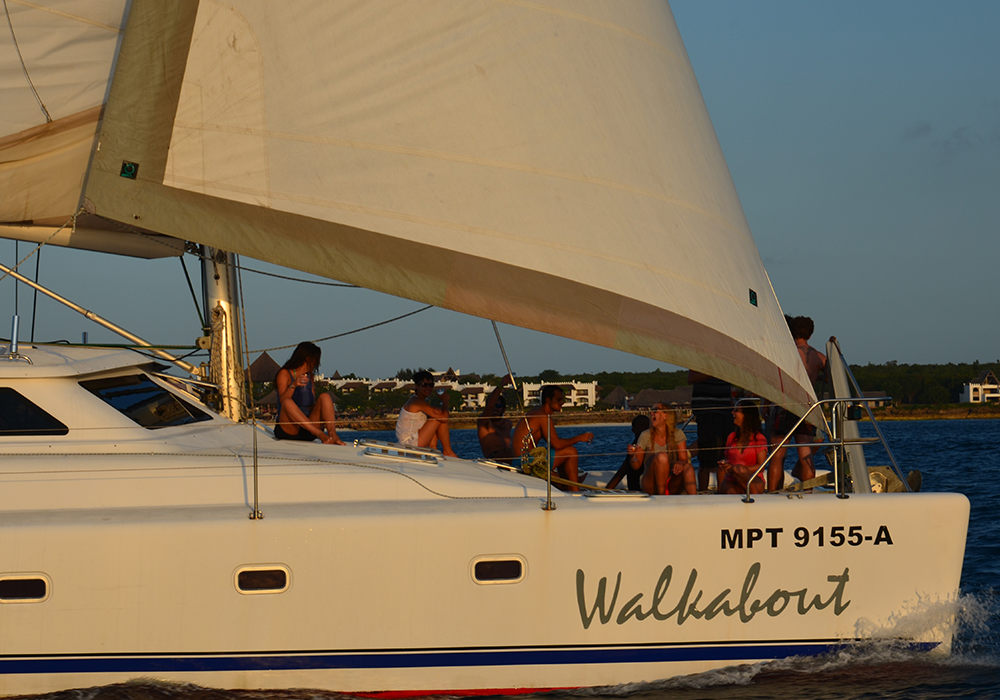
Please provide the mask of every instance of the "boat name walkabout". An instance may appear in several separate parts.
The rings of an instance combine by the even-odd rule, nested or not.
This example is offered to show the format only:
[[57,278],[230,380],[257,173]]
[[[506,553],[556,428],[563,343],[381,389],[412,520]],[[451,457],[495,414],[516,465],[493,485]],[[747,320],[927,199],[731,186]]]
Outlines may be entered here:
[[697,569],[692,569],[684,589],[671,609],[663,612],[664,602],[673,578],[673,567],[669,564],[662,570],[648,603],[643,605],[644,593],[636,593],[615,612],[620,594],[622,573],[618,572],[610,603],[607,598],[607,576],[599,580],[593,602],[589,604],[586,594],[585,571],[577,569],[576,580],[577,597],[583,629],[588,629],[596,617],[603,626],[613,620],[620,626],[633,618],[640,622],[652,616],[655,620],[664,621],[676,616],[677,625],[682,625],[690,619],[711,620],[720,614],[730,617],[738,614],[741,621],[747,624],[762,610],[769,616],[775,617],[790,609],[803,616],[813,610],[823,610],[833,604],[833,613],[838,616],[850,605],[850,600],[844,600],[845,587],[849,580],[849,569],[845,568],[842,574],[828,576],[827,581],[836,585],[825,601],[820,593],[811,596],[807,588],[793,591],[777,588],[764,599],[751,597],[760,574],[761,564],[757,562],[749,566],[737,603],[731,600],[732,589],[727,587],[700,608],[701,601],[706,595],[703,589],[695,590],[698,574]]

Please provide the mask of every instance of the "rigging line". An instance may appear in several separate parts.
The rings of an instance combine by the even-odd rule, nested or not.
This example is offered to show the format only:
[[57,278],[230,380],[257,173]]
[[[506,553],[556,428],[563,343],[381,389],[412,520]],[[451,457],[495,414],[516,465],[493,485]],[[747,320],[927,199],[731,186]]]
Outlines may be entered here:
[[22,264],[38,251],[46,244],[50,241],[68,225],[72,224],[71,232],[75,233],[76,220],[78,214],[83,212],[82,207],[80,211],[70,217],[70,219],[54,231],[50,236],[40,243],[22,259],[16,263],[13,267],[3,273],[0,277],[1,282],[12,272],[16,272]]
[[205,318],[200,308],[195,290],[185,263],[183,254],[179,257],[189,289],[191,293],[200,323],[203,330],[206,328]]
[[[342,333],[322,338],[309,341],[310,342],[317,343],[342,337],[374,328],[394,322],[435,307],[432,305],[428,305],[424,307],[397,317],[367,326]],[[295,347],[298,344],[288,344],[290,345],[280,346],[254,351],[258,353],[267,352]]]
[[[15,318],[18,314],[19,310],[19,289],[20,285],[19,281],[15,279],[14,309]],[[19,241],[15,239],[15,262],[18,258],[19,252]]]
[[[327,282],[315,280],[311,280],[268,272],[251,268],[234,263],[232,267],[237,270],[251,272],[256,274],[297,282],[325,286],[360,289],[358,285],[336,282]],[[201,259],[207,257],[193,251],[191,254]]]
[[36,100],[46,119],[46,123],[50,123],[53,121],[50,115],[31,80],[18,44],[13,27],[9,9],[7,5],[7,0],[3,0],[4,9],[14,46],[27,82]]
[[[37,301],[38,289],[34,289],[32,308],[32,318],[30,338],[30,342],[34,344],[35,336],[35,326],[37,311]],[[36,258],[35,283],[38,284],[39,277],[40,255],[40,249],[37,253]]]
[[236,265],[236,269],[251,272],[258,274],[296,282],[325,286],[360,289],[358,285],[346,283],[330,282],[326,282],[315,280],[311,280],[272,273],[242,266]]

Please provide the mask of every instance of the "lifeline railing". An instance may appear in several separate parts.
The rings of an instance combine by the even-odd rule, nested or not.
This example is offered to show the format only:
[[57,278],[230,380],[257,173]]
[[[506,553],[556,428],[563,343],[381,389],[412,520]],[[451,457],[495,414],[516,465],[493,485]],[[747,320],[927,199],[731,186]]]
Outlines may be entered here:
[[[833,458],[832,469],[835,480],[835,491],[838,498],[849,498],[848,481],[853,487],[854,477],[850,470],[856,467],[848,457],[846,450],[849,446],[881,443],[889,457],[893,470],[907,491],[911,490],[898,465],[873,415],[869,403],[885,401],[891,397],[882,397],[872,399],[859,397],[824,399],[816,401],[771,452],[747,483],[747,489],[743,500],[746,504],[755,502],[750,493],[750,486],[760,473],[765,473],[774,456],[781,448],[791,444],[791,440],[798,429],[816,409],[826,405],[831,406],[832,428],[821,409],[826,434],[832,436],[829,441],[805,443],[811,448],[826,447],[833,447]],[[852,438],[844,436],[844,428],[846,421],[859,421],[862,406],[877,433],[877,437],[862,437]],[[857,390],[853,376],[850,377]]]

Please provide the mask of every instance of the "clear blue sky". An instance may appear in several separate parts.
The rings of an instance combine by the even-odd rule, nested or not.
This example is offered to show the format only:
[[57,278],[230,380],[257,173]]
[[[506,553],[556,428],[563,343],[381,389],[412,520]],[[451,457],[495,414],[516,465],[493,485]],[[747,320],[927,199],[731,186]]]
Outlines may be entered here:
[[[1000,2],[882,1],[817,3],[768,0],[675,0],[672,6],[761,254],[786,313],[814,317],[817,342],[837,334],[849,361],[925,363],[992,361],[1000,357],[1000,327],[996,313],[1000,232]],[[189,344],[200,331],[178,260],[146,262],[47,247],[41,261],[41,282],[153,342]],[[501,373],[503,363],[489,322],[435,309],[389,326],[324,344],[323,370],[387,377],[403,366]],[[419,308],[419,304],[360,290],[313,287],[244,274],[250,347],[261,349],[350,330]],[[516,372],[529,375],[550,367],[566,372],[675,369],[662,363],[502,325],[504,341]],[[92,341],[118,342],[118,338],[49,300],[39,301],[35,338],[78,340],[86,329]],[[0,295],[1,335],[6,336],[13,307],[13,286],[8,278]],[[31,332],[31,292],[20,290],[21,339]],[[14,258],[14,243],[0,240],[0,259],[9,264]],[[272,353],[280,363],[290,351]],[[247,259],[245,265],[275,269]]]

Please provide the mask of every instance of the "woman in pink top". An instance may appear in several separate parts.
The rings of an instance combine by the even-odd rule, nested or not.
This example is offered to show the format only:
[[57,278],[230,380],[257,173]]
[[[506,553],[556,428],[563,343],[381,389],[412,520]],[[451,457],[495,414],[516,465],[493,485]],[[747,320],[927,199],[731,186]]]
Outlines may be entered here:
[[764,493],[766,483],[764,473],[754,474],[767,458],[767,441],[761,430],[760,414],[756,406],[748,404],[735,406],[733,411],[735,431],[728,436],[726,446],[725,459],[719,462],[719,472],[720,478],[719,493],[737,494],[746,493],[748,481],[753,478],[749,491],[754,494]]

